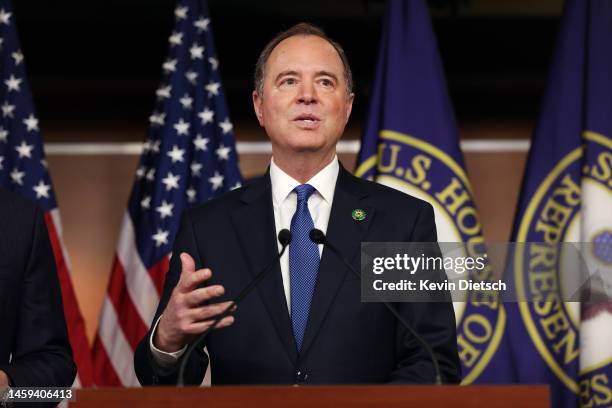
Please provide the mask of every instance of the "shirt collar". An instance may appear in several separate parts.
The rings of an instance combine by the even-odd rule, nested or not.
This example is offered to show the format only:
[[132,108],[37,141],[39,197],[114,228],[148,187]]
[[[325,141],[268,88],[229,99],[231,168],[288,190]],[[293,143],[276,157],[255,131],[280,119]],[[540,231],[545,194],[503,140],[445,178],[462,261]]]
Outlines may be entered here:
[[[339,163],[336,155],[333,160],[304,184],[311,184],[327,203],[332,203],[336,183],[339,172]],[[281,204],[289,195],[293,191],[295,187],[302,184],[290,176],[277,166],[272,158],[270,166],[270,174],[273,198],[276,204]]]

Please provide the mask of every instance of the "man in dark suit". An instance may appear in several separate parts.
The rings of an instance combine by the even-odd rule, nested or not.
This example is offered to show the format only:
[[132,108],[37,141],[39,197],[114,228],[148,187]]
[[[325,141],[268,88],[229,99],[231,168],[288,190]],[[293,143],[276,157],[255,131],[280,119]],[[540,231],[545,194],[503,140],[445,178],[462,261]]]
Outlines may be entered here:
[[0,188],[0,373],[0,391],[8,386],[19,387],[68,387],[72,385],[76,374],[76,367],[73,360],[65,323],[60,288],[53,253],[42,213],[32,202]]
[[[343,169],[336,157],[336,146],[350,115],[353,100],[351,72],[342,48],[314,26],[300,24],[274,38],[263,51],[256,67],[253,101],[257,118],[271,139],[273,151],[269,172],[259,181],[184,213],[163,293],[150,333],[140,343],[135,354],[135,371],[142,385],[175,383],[176,369],[187,344],[212,324],[212,320],[244,286],[278,254],[277,233],[284,228],[292,230],[290,248],[273,271],[241,305],[210,334],[206,344],[211,364],[213,384],[432,383],[435,370],[424,349],[381,303],[360,303],[360,282],[333,253],[309,240],[308,231],[318,227],[359,271],[359,250],[361,241],[437,241],[434,217],[430,204],[383,186],[356,178]],[[405,303],[396,305],[405,319],[427,340],[439,360],[444,382],[460,381],[454,315],[451,303]],[[209,358],[200,350],[188,362],[185,380],[190,384],[201,383]]]

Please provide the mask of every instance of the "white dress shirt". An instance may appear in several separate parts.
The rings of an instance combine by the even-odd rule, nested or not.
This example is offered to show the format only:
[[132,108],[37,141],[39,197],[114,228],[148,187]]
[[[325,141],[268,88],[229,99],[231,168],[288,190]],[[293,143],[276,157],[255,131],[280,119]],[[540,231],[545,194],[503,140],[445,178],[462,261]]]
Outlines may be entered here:
[[[326,234],[334,195],[335,186],[339,171],[339,164],[336,156],[329,164],[304,184],[311,184],[315,189],[308,201],[309,211],[313,219],[314,227]],[[273,206],[277,237],[282,228],[291,230],[291,222],[297,206],[297,194],[293,191],[300,183],[279,168],[272,159],[270,167],[270,175],[272,186]],[[281,271],[285,295],[289,311],[291,311],[289,260],[289,251],[286,251],[280,260]],[[319,256],[322,252],[323,245],[319,244]],[[278,243],[279,251],[282,246]]]
[[[308,199],[308,207],[315,227],[326,234],[337,180],[339,172],[339,163],[336,155],[330,163],[305,183],[312,186],[316,189]],[[300,183],[278,167],[272,158],[270,166],[270,175],[272,191],[274,217],[277,236],[282,229],[291,229],[291,221],[297,207],[297,194],[293,191]],[[154,335],[150,337],[150,348],[154,359],[161,367],[170,368],[186,350],[187,346],[176,352],[168,353],[160,350],[154,346],[152,340]],[[289,312],[291,309],[289,258],[288,250],[280,260],[281,273],[284,291]],[[319,247],[319,255],[321,255],[323,248],[322,243]],[[158,319],[153,330],[154,334],[158,323]],[[279,252],[282,246],[278,243]]]

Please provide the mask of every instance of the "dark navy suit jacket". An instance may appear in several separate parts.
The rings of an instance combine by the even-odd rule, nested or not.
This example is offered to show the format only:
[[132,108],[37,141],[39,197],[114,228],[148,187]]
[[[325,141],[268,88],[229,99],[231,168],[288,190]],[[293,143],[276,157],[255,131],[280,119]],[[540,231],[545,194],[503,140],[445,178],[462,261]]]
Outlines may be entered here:
[[[424,383],[434,381],[433,366],[423,348],[382,304],[360,302],[360,279],[351,273],[334,254],[324,248],[302,349],[299,354],[295,344],[279,264],[237,308],[234,325],[212,332],[206,344],[210,356],[213,384],[259,384]],[[181,267],[178,254],[185,251],[194,257],[197,268],[210,267],[214,273],[209,284],[222,284],[227,291],[222,300],[230,300],[278,254],[270,178],[266,177],[184,213],[163,293],[154,321],[162,313],[179,278]],[[328,239],[349,259],[356,270],[360,269],[360,243],[370,241],[404,241],[433,242],[437,241],[433,209],[428,203],[381,185],[354,177],[341,167],[337,182],[327,232]],[[455,319],[451,303],[396,303],[400,312],[429,343],[438,357],[444,382],[460,382],[460,369],[456,341]],[[176,370],[162,371],[153,361],[149,346],[149,334],[140,342],[135,354],[135,372],[143,385],[176,383]],[[208,360],[204,352],[193,354],[188,363],[185,380],[190,384],[201,384]],[[352,218],[353,209],[366,210],[366,219],[358,222]]]
[[13,386],[22,387],[46,386],[51,387],[70,386],[75,378],[76,372],[65,324],[61,293],[53,254],[42,212],[32,202],[0,188],[0,370],[7,373]]

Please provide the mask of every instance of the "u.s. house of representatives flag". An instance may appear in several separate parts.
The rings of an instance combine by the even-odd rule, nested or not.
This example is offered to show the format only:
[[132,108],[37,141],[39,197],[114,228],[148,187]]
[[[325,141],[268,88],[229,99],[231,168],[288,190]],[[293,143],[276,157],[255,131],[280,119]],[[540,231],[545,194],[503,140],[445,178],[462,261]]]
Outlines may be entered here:
[[168,58],[163,64],[162,82],[156,92],[157,102],[155,110],[150,117],[150,127],[123,222],[107,295],[104,301],[100,324],[93,351],[96,384],[112,386],[138,386],[133,367],[133,351],[147,332],[160,298],[174,238],[178,228],[182,210],[240,186],[241,178],[238,166],[233,133],[222,87],[207,8],[204,0],[180,0],[174,10],[175,20],[174,29],[169,38]]
[[[602,292],[611,294],[612,278],[609,274],[612,260],[612,2],[606,0],[568,0],[565,5],[554,59],[538,125],[534,134],[513,233],[516,242],[541,242],[553,245],[562,242],[589,242],[592,272],[597,272],[602,276],[596,285]],[[612,303],[567,303],[556,297],[547,296],[539,302],[522,302],[507,311],[517,376],[520,382],[550,383],[554,407],[612,407]],[[536,300],[545,280],[537,276],[542,259],[525,254],[523,259],[516,259],[516,265],[529,261],[529,274],[517,288]],[[547,281],[546,286],[562,284],[559,282]]]
[[89,386],[93,382],[90,350],[83,320],[72,285],[68,258],[61,237],[61,222],[43,148],[43,143],[24,66],[24,57],[21,51],[15,25],[15,16],[8,0],[0,0],[0,186],[32,200],[43,210],[55,258],[62,294],[65,317],[70,341],[78,371],[74,386]]
[[[361,177],[372,179],[428,201],[434,207],[439,242],[467,242],[473,257],[482,255],[485,250],[482,229],[474,203],[471,188],[464,166],[451,106],[425,0],[389,0],[380,46],[376,77],[370,103],[369,115],[364,134],[356,174]],[[499,352],[504,345],[505,310],[495,296],[487,297],[471,297],[455,304],[457,323],[459,353],[462,365],[463,383],[484,382],[507,382],[511,380],[507,354]],[[484,281],[492,271],[487,267],[480,278]]]

